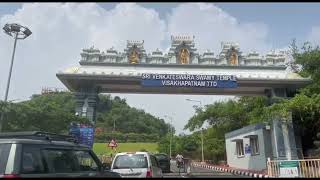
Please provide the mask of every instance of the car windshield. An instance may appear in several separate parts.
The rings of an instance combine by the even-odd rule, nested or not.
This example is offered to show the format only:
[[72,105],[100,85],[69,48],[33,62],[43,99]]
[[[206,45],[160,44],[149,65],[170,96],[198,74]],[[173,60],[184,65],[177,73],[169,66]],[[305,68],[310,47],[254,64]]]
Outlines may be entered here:
[[113,167],[113,169],[120,169],[137,168],[147,168],[148,163],[147,162],[147,156],[143,154],[130,154],[126,155],[120,155],[116,157]]

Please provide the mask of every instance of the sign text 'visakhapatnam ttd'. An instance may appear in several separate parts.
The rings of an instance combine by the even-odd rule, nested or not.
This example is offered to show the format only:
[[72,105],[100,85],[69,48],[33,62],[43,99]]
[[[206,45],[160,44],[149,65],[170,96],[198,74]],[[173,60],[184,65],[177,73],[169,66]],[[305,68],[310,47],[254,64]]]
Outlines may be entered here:
[[180,74],[142,74],[142,83],[141,81],[142,86],[147,87],[193,87],[214,88],[237,88],[237,83],[236,76],[234,75],[200,75]]

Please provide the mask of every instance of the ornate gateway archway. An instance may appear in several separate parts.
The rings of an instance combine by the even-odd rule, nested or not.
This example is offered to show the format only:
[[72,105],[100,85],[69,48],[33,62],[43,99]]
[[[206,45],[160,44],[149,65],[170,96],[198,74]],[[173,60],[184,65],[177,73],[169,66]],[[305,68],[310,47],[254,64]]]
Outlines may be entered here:
[[[292,97],[295,93],[297,89],[302,87],[309,83],[310,79],[302,78],[297,74],[288,70],[285,64],[286,58],[284,52],[275,53],[275,52],[268,53],[265,57],[256,52],[251,52],[243,56],[238,44],[232,43],[222,43],[222,51],[215,57],[213,52],[207,51],[202,54],[198,53],[195,47],[194,38],[183,36],[171,37],[171,47],[168,52],[164,53],[158,49],[147,55],[143,45],[144,41],[128,41],[127,46],[124,52],[119,52],[112,48],[104,52],[94,48],[84,49],[81,54],[80,66],[70,68],[55,74],[70,91],[75,92],[76,102],[76,114],[86,117],[95,125],[96,113],[96,105],[99,93],[131,93],[154,94],[182,94],[205,95],[232,95],[265,96],[269,97],[271,103],[271,98],[276,96],[281,97]],[[283,149],[290,154],[294,154],[295,148],[289,144],[294,141],[294,135],[288,133],[292,127],[287,125],[283,126],[278,120],[274,120],[273,129],[281,134],[274,139],[278,147],[277,154],[282,153]],[[282,126],[288,130],[281,132],[280,130]]]
[[176,94],[221,95],[233,95],[266,96],[271,97],[275,96],[284,97],[289,97],[293,95],[297,89],[302,87],[309,83],[310,79],[302,78],[297,74],[287,70],[285,63],[287,58],[283,52],[276,53],[272,52],[263,57],[258,52],[251,52],[243,56],[238,44],[234,43],[222,43],[222,51],[215,57],[213,52],[207,51],[202,54],[198,53],[195,47],[194,38],[186,36],[172,36],[171,41],[171,47],[168,52],[164,53],[158,49],[147,55],[144,49],[144,41],[127,41],[127,46],[124,52],[119,52],[112,48],[105,52],[101,52],[93,47],[89,49],[83,49],[81,55],[80,66],[69,68],[56,74],[57,76],[70,91],[75,92],[76,100],[76,112],[80,115],[85,116],[95,125],[95,110],[98,93],[131,93],[154,94]]

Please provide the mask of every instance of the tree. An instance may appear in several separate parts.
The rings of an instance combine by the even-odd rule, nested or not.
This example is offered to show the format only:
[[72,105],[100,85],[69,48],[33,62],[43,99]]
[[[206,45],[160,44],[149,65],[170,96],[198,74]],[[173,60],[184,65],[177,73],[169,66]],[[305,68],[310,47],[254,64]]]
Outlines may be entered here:
[[295,61],[294,64],[299,67],[299,74],[304,77],[308,77],[312,79],[312,83],[305,87],[299,90],[299,93],[289,100],[283,100],[277,103],[266,109],[266,113],[273,114],[277,113],[284,117],[288,116],[288,112],[292,112],[293,120],[296,127],[296,131],[300,131],[301,137],[303,139],[302,144],[305,152],[309,149],[314,147],[314,143],[313,143],[316,139],[317,132],[319,132],[320,124],[320,82],[320,51],[319,46],[314,47],[313,48],[309,42],[304,43],[304,44],[300,51],[293,40],[291,46],[291,50],[292,56]]
[[7,111],[5,113],[6,116],[4,124],[4,131],[30,131],[34,130],[41,131],[46,131],[56,133],[68,133],[68,127],[70,123],[74,121],[86,123],[87,119],[80,117],[75,116],[74,110],[68,106],[73,103],[68,101],[68,94],[60,94],[58,95],[34,96],[30,101],[26,101],[19,103],[9,103],[7,107]]
[[[75,99],[73,94],[69,92],[61,92],[57,93],[42,95],[33,95],[30,100],[18,103],[7,103],[6,107],[3,102],[0,101],[0,109],[5,112],[5,120],[3,130],[6,131],[25,131],[38,130],[56,133],[68,133],[69,126],[71,122],[76,122],[89,123],[86,118],[75,116]],[[99,100],[97,103],[97,114],[96,127],[100,129],[101,132],[97,135],[96,140],[104,142],[108,137],[112,135],[114,120],[116,123],[116,128],[117,134],[113,134],[122,141],[141,142],[155,142],[159,140],[159,136],[165,135],[168,131],[169,124],[166,124],[164,120],[153,116],[140,110],[133,108],[126,104],[126,100],[119,97],[112,98],[110,95],[99,95]],[[130,132],[132,136],[128,136],[125,138],[124,134],[130,135]]]
[[[205,158],[213,160],[217,162],[225,159],[225,144],[224,135],[228,132],[241,128],[245,126],[253,123],[264,122],[268,121],[269,116],[267,116],[268,107],[268,101],[266,97],[249,97],[243,96],[233,100],[218,102],[213,103],[215,104],[208,105],[204,111],[197,111],[195,115],[188,121],[184,128],[193,131],[200,128],[204,122],[208,122],[210,126],[207,130],[204,131],[204,137],[205,141],[204,150]],[[194,132],[193,137],[199,141],[201,138],[198,132]],[[199,156],[201,153],[200,145],[196,150],[192,150]]]

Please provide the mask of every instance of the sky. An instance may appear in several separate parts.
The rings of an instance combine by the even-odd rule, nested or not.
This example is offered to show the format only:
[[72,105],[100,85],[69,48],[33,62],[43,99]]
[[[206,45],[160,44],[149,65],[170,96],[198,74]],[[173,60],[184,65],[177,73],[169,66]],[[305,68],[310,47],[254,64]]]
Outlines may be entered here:
[[[40,94],[43,87],[67,88],[56,78],[56,73],[71,66],[78,66],[81,50],[93,45],[103,51],[114,46],[119,51],[123,51],[127,40],[145,40],[144,47],[148,53],[158,48],[165,51],[170,47],[170,35],[195,35],[196,47],[200,53],[208,49],[212,50],[216,54],[220,53],[221,41],[232,41],[240,43],[240,50],[245,53],[254,50],[264,54],[273,49],[286,49],[294,37],[300,45],[307,40],[316,45],[320,43],[320,3],[314,3],[0,3],[0,26],[14,22],[29,27],[33,34],[25,40],[19,40],[17,46],[13,68],[8,100],[28,100],[32,94]],[[193,106],[201,104],[197,102],[186,101],[187,98],[199,101],[203,105],[234,98],[233,96],[174,95],[112,94],[110,95],[125,98],[130,106],[143,109],[147,112],[170,122],[168,116],[172,117],[172,122],[178,134],[182,132],[190,134],[182,128],[195,113]],[[4,33],[0,33],[0,99],[4,98],[13,45],[13,39]]]

